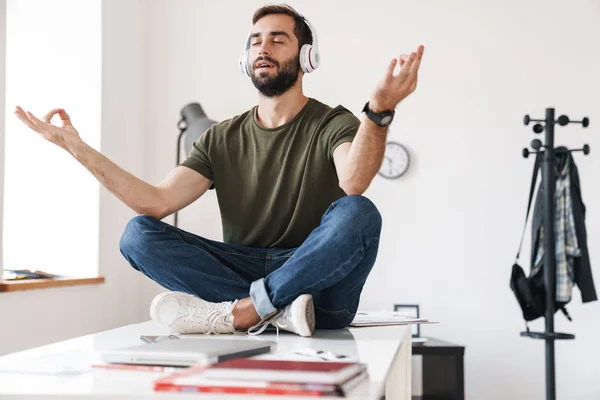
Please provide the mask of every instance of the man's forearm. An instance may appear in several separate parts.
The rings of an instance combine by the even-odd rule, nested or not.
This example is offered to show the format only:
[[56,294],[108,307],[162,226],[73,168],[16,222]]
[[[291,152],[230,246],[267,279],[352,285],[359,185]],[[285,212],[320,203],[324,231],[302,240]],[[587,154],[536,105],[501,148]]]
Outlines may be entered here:
[[351,145],[347,156],[344,170],[345,174],[340,186],[349,194],[362,194],[369,186],[371,182],[379,170],[382,162],[385,148],[388,127],[381,127],[377,125],[365,116],[363,116],[363,120]]
[[[339,186],[348,194],[362,194],[368,187],[380,168],[384,156],[387,132],[387,127],[380,127],[365,116],[347,154]],[[416,89],[418,72],[425,46],[420,45],[417,50],[409,55],[402,54],[398,59],[392,59],[389,64],[386,73],[375,89],[369,103],[369,108],[375,113],[394,110],[400,102]],[[396,75],[395,71],[399,61],[400,70]]]
[[139,214],[155,216],[162,215],[164,206],[158,188],[147,183],[122,169],[103,155],[85,143],[80,141],[68,146],[68,151],[85,167],[94,175],[101,184],[133,210]]

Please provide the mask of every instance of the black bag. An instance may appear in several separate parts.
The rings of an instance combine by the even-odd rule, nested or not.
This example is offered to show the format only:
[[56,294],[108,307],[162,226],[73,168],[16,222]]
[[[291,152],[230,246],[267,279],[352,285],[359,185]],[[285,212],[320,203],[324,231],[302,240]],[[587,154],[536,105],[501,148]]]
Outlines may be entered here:
[[[542,153],[537,153],[534,165],[533,173],[527,209],[525,224],[515,262],[512,267],[512,271],[510,281],[510,287],[514,293],[522,311],[525,321],[531,321],[536,319],[545,315],[545,297],[546,293],[543,275],[544,266],[533,276],[526,277],[524,271],[518,263],[522,245],[525,234],[538,174],[541,162]],[[561,310],[569,320],[572,320],[564,307],[564,303],[559,303],[555,301],[555,310]]]
[[510,282],[510,286],[515,295],[522,310],[524,319],[527,321],[532,321],[544,315],[545,311],[545,292],[543,289],[532,287],[531,281],[527,279],[522,268],[515,262],[512,267],[512,272]]

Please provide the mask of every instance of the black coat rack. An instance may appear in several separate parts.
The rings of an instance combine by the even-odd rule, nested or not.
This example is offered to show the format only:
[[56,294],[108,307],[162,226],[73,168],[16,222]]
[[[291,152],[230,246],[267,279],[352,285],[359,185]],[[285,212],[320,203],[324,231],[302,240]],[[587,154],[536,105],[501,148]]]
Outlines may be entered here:
[[[539,134],[545,130],[545,141],[542,145],[541,140],[535,139],[531,142],[531,146],[535,151],[531,152],[528,148],[523,149],[522,156],[526,158],[533,153],[542,153],[542,176],[544,211],[543,219],[544,223],[544,273],[545,295],[545,332],[521,332],[521,336],[545,340],[546,360],[546,400],[556,400],[555,373],[555,340],[574,339],[575,335],[564,333],[554,332],[554,326],[556,279],[555,241],[554,220],[554,200],[556,181],[556,175],[553,167],[555,151],[554,142],[554,123],[564,126],[570,123],[580,123],[585,128],[590,124],[587,116],[580,121],[572,121],[565,115],[561,115],[555,122],[555,108],[546,108],[546,119],[532,119],[526,114],[524,118],[524,124],[528,126],[530,122],[538,122],[533,127],[534,133]],[[570,152],[582,151],[586,156],[590,151],[590,147],[586,144],[580,149],[566,150]]]

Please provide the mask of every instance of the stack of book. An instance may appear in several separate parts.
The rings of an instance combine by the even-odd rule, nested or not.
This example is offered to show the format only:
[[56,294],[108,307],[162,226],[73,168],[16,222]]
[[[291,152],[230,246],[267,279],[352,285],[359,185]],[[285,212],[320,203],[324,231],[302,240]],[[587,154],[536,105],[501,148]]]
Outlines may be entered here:
[[352,362],[323,362],[276,360],[268,360],[241,358],[218,363],[210,366],[199,366],[191,367],[155,381],[154,391],[210,392],[244,394],[311,396],[329,396],[344,397],[368,377],[366,368],[363,364]]

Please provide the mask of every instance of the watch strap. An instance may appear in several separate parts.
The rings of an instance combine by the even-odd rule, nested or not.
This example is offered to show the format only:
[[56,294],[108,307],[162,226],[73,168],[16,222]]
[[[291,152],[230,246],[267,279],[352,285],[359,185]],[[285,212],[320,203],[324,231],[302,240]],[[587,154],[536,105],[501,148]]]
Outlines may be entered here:
[[393,119],[395,112],[395,110],[385,111],[378,113],[373,112],[369,107],[369,102],[367,102],[362,110],[370,120],[377,124],[377,125],[382,127],[386,127],[390,125]]

